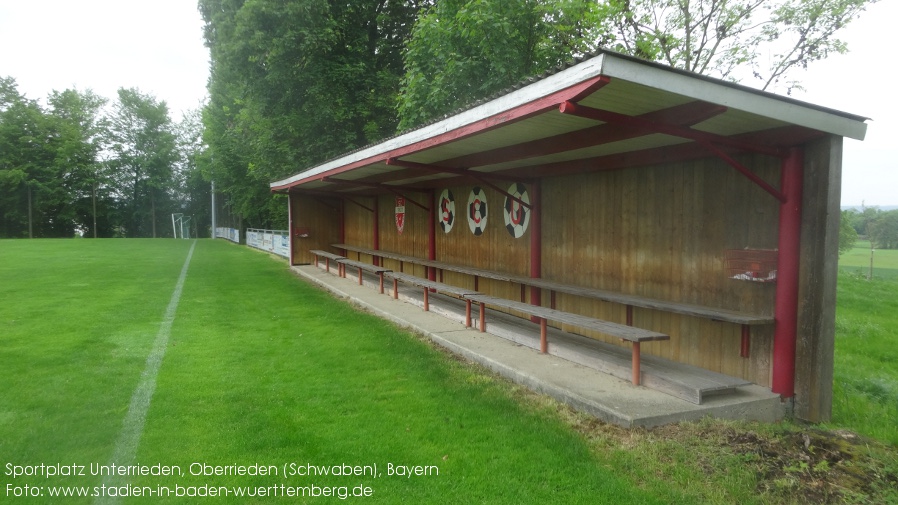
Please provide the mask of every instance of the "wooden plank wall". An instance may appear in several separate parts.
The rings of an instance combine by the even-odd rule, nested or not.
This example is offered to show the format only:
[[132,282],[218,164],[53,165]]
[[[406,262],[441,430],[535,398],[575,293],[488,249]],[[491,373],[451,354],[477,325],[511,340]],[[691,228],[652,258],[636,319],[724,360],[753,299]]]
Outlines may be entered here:
[[304,195],[292,195],[290,201],[293,222],[291,223],[292,229],[303,228],[308,228],[310,233],[308,238],[298,238],[291,230],[291,238],[293,245],[293,257],[290,261],[292,265],[311,263],[314,259],[308,250],[317,249],[329,251],[332,243],[339,242],[339,236],[341,213],[341,201],[334,199],[317,199]]
[[[560,282],[765,315],[773,315],[775,284],[730,280],[723,261],[726,249],[776,249],[779,202],[717,157],[702,160],[632,169],[547,178],[542,180],[543,224],[542,277]],[[750,359],[739,356],[741,329],[738,325],[636,308],[634,325],[671,334],[671,341],[645,345],[643,351],[770,386],[773,325],[753,327]],[[488,223],[482,236],[472,235],[466,217],[468,196],[473,186],[449,187],[455,197],[456,221],[449,234],[436,227],[436,260],[529,276],[530,230],[515,239],[505,230],[503,214],[504,196],[497,191],[481,186],[488,202]],[[370,207],[377,197],[380,250],[427,258],[428,212],[407,201],[404,232],[399,233],[395,223],[396,195],[354,199]],[[373,213],[349,202],[344,203],[346,243],[373,248]],[[558,294],[557,308],[618,322],[625,322],[624,306]],[[759,155],[739,158],[746,166],[778,188],[780,161]],[[481,278],[479,291],[512,299],[521,299],[521,286]],[[473,288],[471,277],[445,272],[444,282]],[[406,196],[426,206],[438,197],[441,190],[430,193],[410,193]],[[425,277],[424,267],[404,265],[404,271]],[[399,263],[385,259],[385,265],[398,271]],[[542,305],[549,305],[549,293],[542,293]],[[336,238],[315,245],[326,249]],[[295,216],[302,216],[302,208],[294,207]],[[334,214],[321,206],[317,210]],[[359,260],[372,261],[363,254]]]
[[[710,158],[690,162],[543,180],[543,277],[558,281],[656,298],[767,315],[773,314],[775,284],[730,280],[724,265],[725,249],[776,249],[779,202],[722,161]],[[755,327],[752,331],[750,359],[739,357],[741,326],[638,308],[634,312],[634,325],[671,334],[671,342],[658,342],[644,347],[646,352],[739,377],[769,387],[773,326]],[[625,321],[625,309],[620,305],[558,295],[558,308],[619,322]],[[741,160],[757,174],[778,187],[780,160],[751,155]]]

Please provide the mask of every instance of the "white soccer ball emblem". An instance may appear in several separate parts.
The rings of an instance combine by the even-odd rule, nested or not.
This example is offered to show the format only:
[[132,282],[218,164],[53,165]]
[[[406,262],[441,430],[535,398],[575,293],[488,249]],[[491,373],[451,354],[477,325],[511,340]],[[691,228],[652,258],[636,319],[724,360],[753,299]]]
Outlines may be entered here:
[[486,226],[488,214],[486,195],[480,187],[474,187],[471,191],[469,195],[467,207],[467,218],[470,230],[476,236],[482,235]]
[[528,227],[530,218],[530,211],[523,203],[530,204],[529,196],[524,185],[520,183],[515,183],[508,189],[508,193],[516,198],[511,198],[506,196],[504,204],[504,220],[506,228],[510,235],[515,238],[520,238],[526,231]]

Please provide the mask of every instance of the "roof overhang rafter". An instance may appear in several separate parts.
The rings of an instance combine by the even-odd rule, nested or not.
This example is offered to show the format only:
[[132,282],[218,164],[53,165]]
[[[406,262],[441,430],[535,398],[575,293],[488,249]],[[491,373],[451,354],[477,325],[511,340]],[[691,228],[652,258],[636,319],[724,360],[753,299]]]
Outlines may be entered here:
[[[490,179],[508,182],[521,182],[523,178],[515,177],[508,177],[500,175],[486,174],[475,172],[469,170],[445,167],[401,160],[393,158],[387,158],[386,164],[392,166],[400,166],[408,168],[420,169],[437,173],[447,173],[461,176],[470,177],[502,194],[528,209],[532,211],[532,205],[513,195],[490,181]],[[522,182],[533,183],[529,179]]]
[[648,133],[657,133],[675,136],[695,141],[704,148],[730,165],[779,201],[785,203],[786,197],[782,192],[765,181],[739,162],[722,151],[718,146],[723,146],[785,159],[788,153],[785,149],[747,142],[721,135],[697,130],[679,125],[632,116],[595,108],[583,106],[570,101],[566,101],[559,106],[559,111],[564,114],[568,114],[638,129]]
[[429,210],[431,207],[424,205],[409,197],[402,190],[424,193],[432,193],[431,189],[414,188],[406,187],[400,187],[379,183],[371,183],[360,181],[354,181],[341,179],[337,179],[332,177],[322,177],[322,182],[338,184],[350,186],[365,187],[376,189],[393,193],[404,198],[409,202],[425,210]]

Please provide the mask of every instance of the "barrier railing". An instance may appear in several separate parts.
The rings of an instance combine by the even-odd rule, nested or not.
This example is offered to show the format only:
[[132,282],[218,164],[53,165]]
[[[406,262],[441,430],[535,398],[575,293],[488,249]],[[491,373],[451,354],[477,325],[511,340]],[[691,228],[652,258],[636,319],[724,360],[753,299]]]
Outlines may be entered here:
[[289,234],[287,230],[269,230],[255,229],[249,228],[246,233],[246,245],[279,255],[289,259]]
[[240,244],[240,232],[238,229],[221,227],[217,227],[215,230],[216,238],[222,238]]

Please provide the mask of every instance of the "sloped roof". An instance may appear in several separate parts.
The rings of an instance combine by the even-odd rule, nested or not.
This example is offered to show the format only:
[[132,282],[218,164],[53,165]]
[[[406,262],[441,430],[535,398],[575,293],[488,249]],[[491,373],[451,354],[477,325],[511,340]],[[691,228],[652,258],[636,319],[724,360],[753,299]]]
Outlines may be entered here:
[[434,122],[346,154],[271,184],[272,191],[307,190],[371,193],[391,186],[421,189],[468,183],[482,178],[520,180],[594,170],[605,170],[708,155],[715,151],[729,153],[752,151],[773,155],[817,137],[829,134],[863,140],[866,130],[865,118],[607,51],[601,53]]

